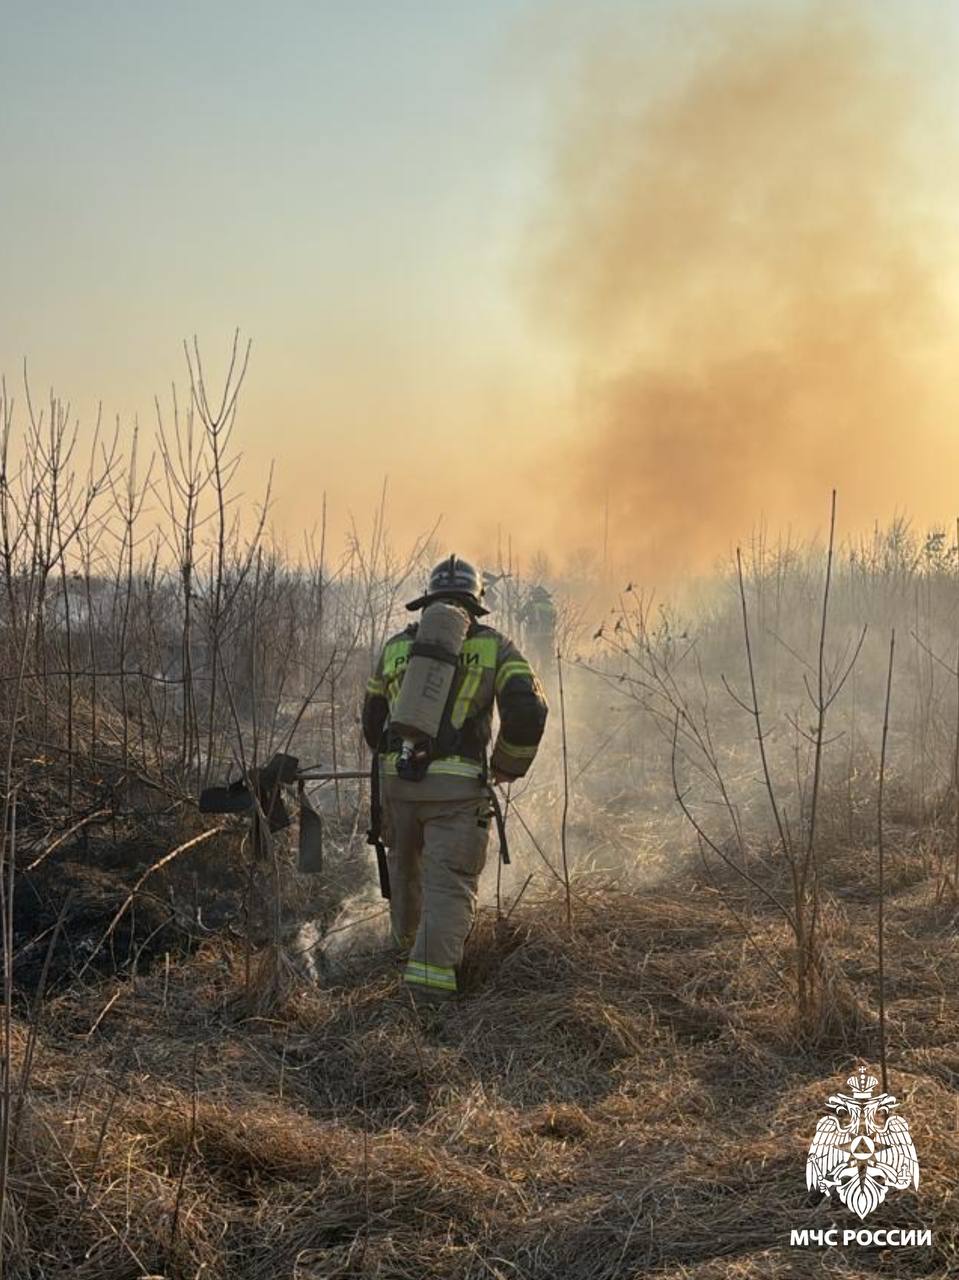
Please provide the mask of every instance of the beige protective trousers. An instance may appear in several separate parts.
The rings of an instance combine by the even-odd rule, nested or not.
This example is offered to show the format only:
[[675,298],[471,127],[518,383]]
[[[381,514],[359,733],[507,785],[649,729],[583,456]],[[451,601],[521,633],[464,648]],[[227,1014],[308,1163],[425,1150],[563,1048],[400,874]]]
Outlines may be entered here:
[[456,968],[462,959],[464,943],[474,920],[479,877],[485,865],[492,805],[481,785],[467,779],[429,775],[417,784],[388,778],[383,792],[391,893],[391,924],[396,945],[411,950],[403,977],[415,996],[438,1001],[455,995],[457,988]]

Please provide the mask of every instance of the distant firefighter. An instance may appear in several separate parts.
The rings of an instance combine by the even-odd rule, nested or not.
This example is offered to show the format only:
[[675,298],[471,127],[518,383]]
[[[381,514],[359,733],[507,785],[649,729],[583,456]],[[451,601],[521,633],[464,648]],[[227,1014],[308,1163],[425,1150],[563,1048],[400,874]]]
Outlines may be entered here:
[[484,604],[488,611],[494,611],[498,606],[497,586],[503,581],[510,578],[511,574],[504,572],[494,573],[485,569],[482,573],[484,592]]
[[[425,593],[406,606],[423,616],[387,641],[367,688],[362,717],[365,740],[379,756],[384,840],[387,845],[391,920],[394,941],[406,960],[404,981],[417,1004],[437,1004],[456,995],[458,987],[457,970],[474,917],[479,877],[484,867],[494,795],[487,780],[502,784],[524,776],[532,763],[545,727],[547,707],[540,683],[526,660],[508,638],[479,620],[486,615],[483,580],[471,564],[452,555],[433,568]],[[494,702],[499,714],[499,729],[488,764]]]
[[556,643],[555,637],[557,616],[556,608],[549,590],[541,584],[532,587],[527,601],[519,613],[519,621],[524,625],[526,646],[539,668],[544,671],[551,669]]

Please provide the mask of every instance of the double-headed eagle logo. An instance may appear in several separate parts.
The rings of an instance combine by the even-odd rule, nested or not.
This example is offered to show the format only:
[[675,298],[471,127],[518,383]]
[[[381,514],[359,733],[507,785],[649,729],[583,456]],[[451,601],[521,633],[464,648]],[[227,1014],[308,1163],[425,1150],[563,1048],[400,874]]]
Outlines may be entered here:
[[880,1082],[861,1065],[847,1081],[851,1094],[832,1094],[825,1103],[831,1114],[820,1118],[808,1154],[806,1170],[808,1189],[821,1191],[828,1198],[834,1190],[844,1205],[863,1219],[882,1202],[890,1189],[918,1188],[919,1165],[907,1121],[893,1112],[899,1105],[894,1096],[883,1092],[872,1096]]

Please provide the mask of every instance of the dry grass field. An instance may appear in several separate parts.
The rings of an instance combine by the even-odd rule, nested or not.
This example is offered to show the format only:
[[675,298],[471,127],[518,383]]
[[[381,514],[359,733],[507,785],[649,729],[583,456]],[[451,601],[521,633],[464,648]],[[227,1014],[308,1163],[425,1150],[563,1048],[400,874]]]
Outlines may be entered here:
[[[305,761],[363,767],[356,712],[369,665],[437,545],[428,536],[401,556],[391,549],[383,515],[334,555],[320,531],[294,559],[269,545],[266,520],[234,521],[230,432],[241,357],[216,411],[195,383],[191,411],[161,425],[151,466],[142,442],[99,443],[87,465],[55,399],[17,434],[12,405],[2,407],[10,465],[0,495],[0,731],[3,735],[2,1271],[7,1280],[383,1277],[392,1280],[615,1280],[644,1277],[945,1276],[959,1269],[958,805],[959,569],[953,537],[895,526],[866,542],[797,547],[756,540],[733,565],[662,605],[625,582],[590,591],[591,572],[538,564],[562,604],[561,669],[543,672],[553,710],[540,761],[508,801],[511,867],[491,856],[463,970],[467,997],[423,1022],[404,998],[388,947],[365,834],[365,786],[352,782],[317,793],[328,831],[325,873],[301,876],[286,832],[256,860],[242,819],[199,814],[197,792],[290,747]],[[805,1154],[824,1104],[860,1059],[880,1068],[882,993],[888,1081],[911,1125],[922,1169],[919,1191],[892,1192],[868,1225],[932,1231],[929,1247],[791,1248],[790,1232],[859,1222],[805,1187]],[[510,630],[530,573],[507,563],[494,619]]]
[[[760,1277],[822,1274],[820,1250],[789,1248],[789,1231],[851,1219],[804,1189],[803,1165],[816,1120],[857,1054],[877,1058],[872,912],[864,899],[860,856],[846,851],[829,862],[838,900],[830,913],[828,942],[836,976],[836,1033],[810,1048],[795,1037],[789,997],[733,929],[723,891],[741,912],[750,905],[733,885],[711,886],[689,872],[638,892],[590,878],[574,883],[573,929],[566,928],[561,896],[524,900],[507,920],[486,909],[471,940],[466,969],[470,997],[425,1027],[405,1003],[384,953],[351,957],[329,983],[275,982],[273,967],[255,969],[248,988],[241,945],[215,936],[192,956],[48,998],[38,1034],[28,1103],[19,1119],[9,1185],[8,1274],[19,1276],[425,1277]],[[957,1254],[957,966],[954,913],[929,903],[924,855],[905,842],[889,899],[887,985],[893,1086],[909,1117],[922,1164],[920,1192],[891,1196],[869,1225],[931,1228],[933,1249],[831,1250],[829,1275],[950,1275]],[[759,911],[767,959],[788,968],[789,939]],[[12,1029],[15,1075],[22,1071],[30,1020],[17,1018]]]

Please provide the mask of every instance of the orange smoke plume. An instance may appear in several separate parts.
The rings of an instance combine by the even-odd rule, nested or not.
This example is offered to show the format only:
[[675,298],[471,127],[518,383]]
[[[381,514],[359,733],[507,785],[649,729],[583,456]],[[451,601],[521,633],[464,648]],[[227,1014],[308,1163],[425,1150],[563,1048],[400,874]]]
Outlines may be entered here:
[[605,507],[618,559],[677,571],[716,557],[764,516],[774,526],[817,523],[837,485],[846,527],[905,508],[922,517],[953,514],[947,472],[959,460],[951,429],[957,409],[947,244],[936,211],[955,164],[927,131],[929,101],[915,47],[897,51],[877,18],[861,5],[814,4],[795,10],[716,11],[694,40],[679,18],[651,53],[612,52],[590,60],[575,100],[564,112],[547,206],[536,226],[529,285],[536,317],[557,328],[582,372],[575,436],[552,463],[551,488],[563,497],[563,527],[595,546]]

